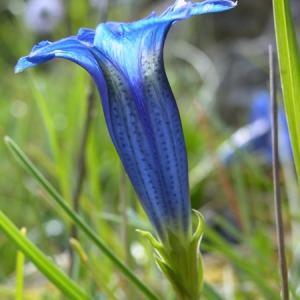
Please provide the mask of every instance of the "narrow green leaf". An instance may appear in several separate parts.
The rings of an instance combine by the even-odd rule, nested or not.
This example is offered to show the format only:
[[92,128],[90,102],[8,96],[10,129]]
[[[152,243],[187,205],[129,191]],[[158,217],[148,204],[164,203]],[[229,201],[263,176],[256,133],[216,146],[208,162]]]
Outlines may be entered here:
[[83,290],[64,273],[52,262],[34,245],[31,241],[27,239],[9,219],[0,210],[0,226],[7,235],[16,245],[34,264],[45,276],[67,296],[71,299],[77,300],[91,299]]
[[56,131],[54,130],[54,126],[52,118],[50,112],[49,108],[47,105],[40,88],[41,83],[38,81],[38,77],[33,76],[33,71],[29,71],[27,76],[29,88],[30,87],[35,100],[41,114],[48,138],[52,154],[56,163],[56,173],[59,179],[60,186],[63,194],[68,200],[70,197],[70,191],[68,183],[68,179],[66,165],[67,164],[65,156],[62,153],[59,148],[59,140]]
[[[266,299],[280,299],[280,296],[278,292],[270,282],[272,282],[272,278],[268,278],[268,280],[260,273],[259,265],[254,264],[253,261],[246,260],[244,254],[237,251],[233,248],[231,244],[226,241],[223,237],[218,234],[211,228],[207,227],[205,231],[205,237],[210,241],[209,243],[201,242],[202,250],[214,252],[222,254],[222,256],[226,257],[236,265],[241,270],[254,282],[264,295]],[[276,273],[275,275],[274,275],[276,280]]]
[[11,151],[24,168],[30,173],[60,207],[93,243],[115,264],[125,276],[133,282],[140,290],[142,292],[148,297],[148,299],[158,300],[158,297],[141,281],[135,275],[124,263],[120,261],[118,257],[112,252],[98,236],[86,223],[81,217],[80,215],[73,211],[73,210],[70,206],[62,197],[51,185],[47,180],[33,164],[21,149],[17,145],[11,138],[6,136],[4,139],[6,144]]
[[221,297],[210,284],[204,281],[203,285],[203,289],[202,293],[206,300],[223,300],[225,299]]
[[[22,251],[18,251],[17,253],[16,266],[16,300],[22,300],[23,298],[23,293],[24,275],[24,270],[25,256],[23,252]],[[20,232],[25,238],[26,234],[26,228],[22,228],[20,231]]]
[[300,177],[300,117],[300,74],[299,59],[294,27],[291,15],[290,2],[289,0],[273,0],[273,4],[275,28],[276,38],[281,80],[283,91],[284,100],[287,116],[291,139],[298,177],[298,181]]

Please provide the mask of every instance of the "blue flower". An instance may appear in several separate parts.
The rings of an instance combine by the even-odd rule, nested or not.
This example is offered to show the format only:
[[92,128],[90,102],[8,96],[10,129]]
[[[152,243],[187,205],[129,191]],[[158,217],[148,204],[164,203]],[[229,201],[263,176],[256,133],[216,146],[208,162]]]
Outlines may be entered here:
[[[226,141],[221,145],[217,151],[220,159],[224,164],[229,165],[232,161],[237,159],[237,150],[247,152],[258,155],[262,162],[268,165],[272,165],[272,157],[273,153],[272,146],[272,130],[270,104],[270,99],[268,91],[259,91],[254,94],[252,103],[249,114],[249,121],[247,125],[239,129]],[[293,163],[293,157],[291,144],[285,112],[278,106],[278,141],[280,146],[279,149],[279,157],[282,164],[287,163]]]
[[24,14],[25,22],[28,27],[34,32],[43,34],[50,33],[56,27],[63,17],[64,13],[64,8],[62,0],[30,0],[26,2]]
[[[272,138],[271,117],[270,100],[269,93],[265,91],[258,91],[254,96],[253,101],[250,112],[249,117],[250,124],[263,120],[268,126],[269,130],[264,134],[252,140],[252,147],[257,153],[261,154],[265,161],[267,163],[271,164],[272,162],[273,149],[272,148]],[[278,142],[280,146],[279,149],[279,157],[282,164],[293,161],[292,149],[288,127],[286,116],[284,112],[281,107],[278,107]]]
[[29,55],[20,59],[15,69],[16,72],[56,58],[63,58],[73,61],[87,70],[93,78],[98,88],[109,133],[126,171],[137,193],[139,199],[145,211],[156,231],[161,241],[167,241],[169,232],[181,236],[191,235],[191,211],[189,195],[187,158],[180,117],[175,100],[165,73],[163,59],[163,48],[166,36],[170,28],[175,22],[200,14],[223,11],[235,6],[234,2],[226,0],[212,0],[194,4],[184,0],[178,0],[158,17],[154,12],[142,20],[129,23],[123,23],[111,22],[98,25],[97,30],[80,29],[78,35],[69,37],[53,43],[46,41],[40,43],[32,49]]

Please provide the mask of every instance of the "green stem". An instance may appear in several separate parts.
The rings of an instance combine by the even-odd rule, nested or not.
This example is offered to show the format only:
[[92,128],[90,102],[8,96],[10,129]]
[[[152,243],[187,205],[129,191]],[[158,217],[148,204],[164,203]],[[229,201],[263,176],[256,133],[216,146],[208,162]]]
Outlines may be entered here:
[[168,230],[168,242],[163,243],[156,240],[148,231],[138,231],[145,237],[146,237],[155,250],[156,254],[155,259],[160,268],[172,285],[179,300],[199,300],[202,291],[203,281],[203,276],[202,259],[199,250],[199,246],[203,232],[204,226],[204,220],[200,212],[194,211],[198,218],[198,225],[195,233],[191,236],[182,236],[180,232],[175,233]]
[[169,239],[171,247],[165,250],[167,255],[164,258],[174,274],[175,282],[173,285],[179,300],[198,300],[201,294],[203,282],[203,269],[202,258],[199,250],[199,246],[203,231],[204,223],[203,217],[197,211],[199,225],[195,233],[189,241],[182,243],[175,235],[170,235]]
[[[24,276],[24,267],[25,257],[23,252],[22,251],[18,251],[17,253],[16,266],[16,300],[22,300],[23,298],[23,294]],[[26,229],[24,228],[23,227],[20,231],[20,232],[25,238],[26,234]]]
[[[172,250],[170,259],[171,263],[170,267],[176,275],[176,287],[174,287],[179,300],[198,300],[200,296],[200,292],[202,288],[202,275],[203,271],[202,266],[202,259],[199,252],[198,248],[192,246],[187,249],[182,246],[176,248],[181,250],[179,252]],[[197,265],[197,261],[199,262]]]

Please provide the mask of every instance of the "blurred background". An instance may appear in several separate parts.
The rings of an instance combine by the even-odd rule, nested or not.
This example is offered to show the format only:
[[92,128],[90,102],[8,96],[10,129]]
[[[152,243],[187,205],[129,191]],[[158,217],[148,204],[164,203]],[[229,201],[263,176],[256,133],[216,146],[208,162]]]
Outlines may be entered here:
[[[106,20],[128,22],[145,17],[154,10],[159,14],[174,1],[126,0],[84,0],[80,1],[62,0],[0,0],[0,136],[0,209],[19,227],[25,226],[32,241],[76,280],[96,299],[143,299],[142,295],[126,281],[108,259],[96,250],[84,236],[73,228],[68,219],[53,203],[49,197],[15,160],[4,144],[3,137],[7,135],[14,139],[67,201],[73,205],[114,251],[162,298],[175,299],[172,290],[154,263],[151,247],[135,232],[136,228],[152,230],[123,171],[121,164],[109,138],[97,92],[88,74],[78,66],[63,60],[56,60],[20,74],[14,74],[14,66],[20,57],[28,54],[34,44],[42,40],[54,41],[77,33],[80,27],[93,28]],[[274,219],[269,107],[268,48],[271,43],[275,48],[271,0],[240,0],[238,6],[231,11],[196,17],[175,24],[169,33],[164,52],[166,70],[180,110],[188,153],[192,205],[203,213],[207,223],[202,248],[204,255],[205,279],[221,293],[225,299],[279,299],[280,279],[277,265],[276,238]],[[281,106],[279,122],[280,158],[281,162],[280,179],[286,237],[287,258],[291,279],[291,287],[294,299],[299,299],[300,263],[299,233],[300,229],[300,204],[284,111]],[[16,248],[0,231],[0,299],[14,299]],[[25,299],[58,299],[60,293],[28,262],[25,271]],[[71,268],[75,259],[70,259],[69,237],[74,234],[83,246],[93,266],[89,269],[77,261],[77,269]],[[297,33],[300,25],[300,1],[291,0]],[[281,95],[278,87],[278,99],[281,105]]]

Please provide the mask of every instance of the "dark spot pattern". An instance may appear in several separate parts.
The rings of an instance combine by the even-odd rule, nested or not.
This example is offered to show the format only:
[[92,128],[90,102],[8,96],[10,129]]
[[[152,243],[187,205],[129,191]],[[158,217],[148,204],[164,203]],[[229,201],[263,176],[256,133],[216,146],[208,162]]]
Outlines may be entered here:
[[145,97],[147,100],[147,106],[154,134],[156,147],[158,149],[160,169],[170,212],[171,227],[178,231],[182,225],[185,232],[188,228],[190,211],[188,182],[187,171],[187,164],[186,151],[180,118],[177,106],[166,76],[163,65],[162,57],[158,51],[151,52],[141,56],[141,63]]
[[164,237],[164,232],[162,223],[169,222],[168,210],[164,194],[164,190],[153,152],[153,148],[146,132],[136,105],[131,88],[125,78],[119,73],[113,65],[106,62],[102,67],[106,80],[108,90],[110,115],[115,141],[115,145],[127,173],[149,218],[154,225],[160,236]]
[[[190,206],[188,182],[188,173],[186,151],[179,112],[164,70],[162,52],[162,43],[167,27],[153,26],[153,30],[141,33],[142,36],[135,38],[140,43],[130,44],[128,39],[124,41],[117,40],[115,50],[108,53],[97,60],[105,76],[108,94],[108,108],[110,127],[114,143],[126,171],[137,193],[143,207],[151,222],[162,240],[167,237],[167,231],[178,232],[187,232],[190,225]],[[114,57],[109,56],[118,56],[119,61]]]

